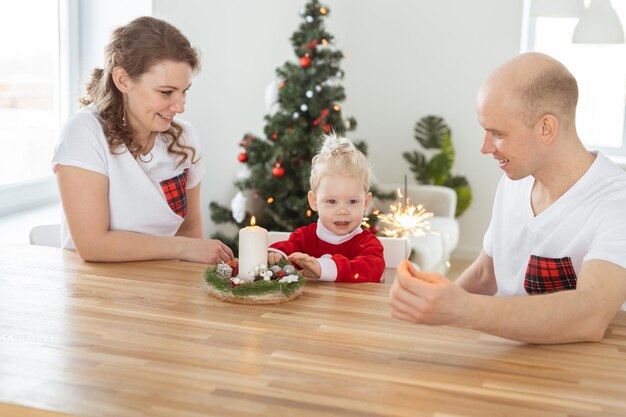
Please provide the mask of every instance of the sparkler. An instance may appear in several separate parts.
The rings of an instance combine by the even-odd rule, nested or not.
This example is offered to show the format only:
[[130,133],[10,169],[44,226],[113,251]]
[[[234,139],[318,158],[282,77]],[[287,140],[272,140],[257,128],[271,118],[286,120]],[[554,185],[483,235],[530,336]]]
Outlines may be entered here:
[[382,233],[390,237],[407,237],[411,234],[418,236],[425,235],[424,229],[429,230],[430,225],[429,218],[433,216],[433,212],[428,212],[420,203],[416,206],[410,204],[407,192],[406,175],[405,178],[405,186],[404,199],[399,187],[397,191],[399,201],[395,204],[390,205],[390,214],[378,214],[379,220],[389,226],[383,229]]

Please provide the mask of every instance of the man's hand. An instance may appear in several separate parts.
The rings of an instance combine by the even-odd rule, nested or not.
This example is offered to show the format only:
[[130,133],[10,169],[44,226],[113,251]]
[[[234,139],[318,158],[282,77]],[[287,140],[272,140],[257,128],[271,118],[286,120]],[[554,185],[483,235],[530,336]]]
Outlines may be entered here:
[[404,260],[398,267],[396,278],[390,292],[391,315],[396,318],[416,323],[446,325],[458,325],[463,317],[464,306],[466,305],[468,293],[450,281],[440,273],[417,271],[408,260]]

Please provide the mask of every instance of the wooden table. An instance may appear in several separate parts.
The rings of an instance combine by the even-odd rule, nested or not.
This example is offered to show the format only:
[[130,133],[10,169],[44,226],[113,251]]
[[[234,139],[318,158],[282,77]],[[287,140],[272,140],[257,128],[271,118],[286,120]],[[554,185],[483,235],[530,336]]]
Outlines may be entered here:
[[206,295],[203,278],[204,265],[170,261],[111,264],[84,263],[72,252],[46,247],[0,245],[0,416],[355,416],[526,416],[626,416],[626,314],[619,313],[603,342],[545,346],[526,345],[475,332],[445,327],[417,326],[389,318],[388,287],[381,284],[310,283],[301,297],[284,305],[250,306],[222,303]]

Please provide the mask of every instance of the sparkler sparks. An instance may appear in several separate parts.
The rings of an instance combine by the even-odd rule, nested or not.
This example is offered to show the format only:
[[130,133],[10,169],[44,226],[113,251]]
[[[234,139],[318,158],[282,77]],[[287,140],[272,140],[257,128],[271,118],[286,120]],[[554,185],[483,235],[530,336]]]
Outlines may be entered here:
[[402,202],[402,194],[398,188],[399,203],[390,205],[390,214],[379,214],[377,219],[389,226],[383,229],[382,233],[390,237],[408,237],[410,233],[416,236],[420,236],[425,234],[424,229],[429,229],[430,225],[429,218],[433,216],[433,212],[429,212],[420,204],[414,206],[410,204],[408,197],[404,197],[404,205]]

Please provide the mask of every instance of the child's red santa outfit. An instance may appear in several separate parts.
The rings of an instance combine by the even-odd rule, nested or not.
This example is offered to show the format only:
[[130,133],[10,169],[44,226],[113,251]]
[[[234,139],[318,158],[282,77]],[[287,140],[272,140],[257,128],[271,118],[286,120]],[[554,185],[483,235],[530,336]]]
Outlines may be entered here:
[[321,267],[321,272],[319,280],[326,281],[349,282],[380,282],[385,268],[385,264],[383,255],[384,249],[378,238],[369,231],[358,227],[349,234],[340,236],[333,233],[326,228],[319,222],[298,228],[291,234],[288,240],[274,243],[270,247],[270,251],[273,249],[286,255],[296,252],[302,252],[318,259]]

